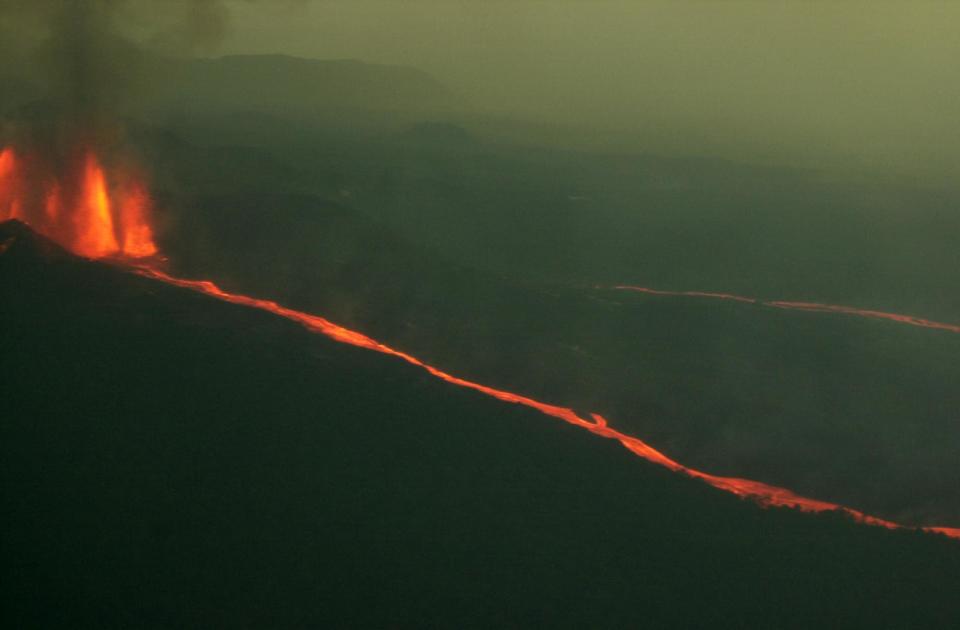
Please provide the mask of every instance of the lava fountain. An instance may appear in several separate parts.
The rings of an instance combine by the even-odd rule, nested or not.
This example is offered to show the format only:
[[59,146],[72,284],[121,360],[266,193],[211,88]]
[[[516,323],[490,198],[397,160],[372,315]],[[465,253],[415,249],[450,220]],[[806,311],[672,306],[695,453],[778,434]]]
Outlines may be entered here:
[[118,257],[145,258],[158,253],[150,221],[151,201],[141,177],[135,176],[129,168],[118,168],[108,173],[94,149],[86,148],[75,151],[58,166],[34,154],[23,154],[13,147],[5,147],[0,152],[0,220],[19,219],[78,255],[90,258]]

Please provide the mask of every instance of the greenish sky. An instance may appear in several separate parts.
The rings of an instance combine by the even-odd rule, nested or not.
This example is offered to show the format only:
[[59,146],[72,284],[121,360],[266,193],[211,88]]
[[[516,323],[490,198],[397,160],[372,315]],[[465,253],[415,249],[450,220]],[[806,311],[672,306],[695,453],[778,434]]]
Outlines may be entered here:
[[[906,174],[939,183],[954,183],[960,162],[960,2],[887,1],[591,0],[96,0],[82,0],[99,13],[115,12],[140,40],[179,54],[282,53],[315,58],[349,58],[414,66],[433,73],[477,108],[544,122],[570,123],[601,131],[602,142],[663,151]],[[53,16],[63,0],[0,0],[0,46],[7,61],[29,47],[19,40],[42,31],[29,18]]]
[[413,65],[433,73],[483,106],[521,112],[544,119],[623,128],[648,136],[653,143],[689,150],[842,162],[886,170],[892,168],[949,177],[955,172],[960,150],[960,36],[960,2],[740,2],[734,1],[680,2],[537,0],[304,0],[301,4],[233,1],[234,28],[224,43],[223,52],[280,52],[322,58],[341,57]]

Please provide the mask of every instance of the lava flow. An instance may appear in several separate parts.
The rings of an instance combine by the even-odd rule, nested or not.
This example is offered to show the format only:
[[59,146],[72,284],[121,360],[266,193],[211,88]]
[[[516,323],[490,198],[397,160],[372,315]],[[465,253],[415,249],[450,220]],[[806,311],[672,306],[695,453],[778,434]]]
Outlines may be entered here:
[[837,313],[873,319],[880,319],[913,326],[941,330],[960,334],[960,325],[943,323],[912,316],[844,306],[817,303],[776,300],[768,301],[731,294],[699,291],[678,291],[660,290],[644,287],[625,285],[609,287],[614,290],[629,291],[659,296],[682,297],[694,297],[720,299],[752,304],[778,309],[825,313]]
[[129,172],[118,170],[109,177],[93,149],[76,150],[62,165],[56,166],[36,155],[22,155],[12,147],[5,147],[0,152],[0,220],[19,219],[79,255],[91,258],[118,256],[130,258],[145,258],[157,253],[150,221],[150,200],[143,183]]
[[590,418],[584,418],[571,409],[546,403],[521,395],[497,389],[451,375],[406,353],[392,348],[358,332],[340,326],[322,317],[284,307],[275,302],[227,292],[211,282],[175,278],[155,269],[139,267],[133,269],[136,273],[172,285],[193,290],[230,303],[246,306],[269,312],[300,324],[312,332],[324,335],[336,341],[396,357],[425,370],[433,376],[451,384],[473,390],[502,401],[522,405],[581,428],[601,437],[616,440],[637,456],[675,472],[700,479],[714,487],[754,501],[763,506],[778,506],[795,508],[807,512],[840,511],[858,522],[893,529],[918,529],[960,539],[960,528],[934,527],[914,528],[868,515],[860,511],[833,503],[800,496],[789,490],[747,479],[711,475],[678,463],[640,440],[610,427],[606,419],[598,414],[591,414]]
[[[20,219],[79,255],[92,258],[144,259],[157,253],[149,217],[150,203],[146,189],[138,179],[114,173],[112,179],[108,177],[95,153],[90,150],[77,152],[64,170],[53,169],[35,157],[25,159],[10,147],[0,150],[0,220]],[[932,527],[914,528],[871,516],[841,505],[800,496],[786,489],[746,479],[711,475],[680,464],[638,439],[614,429],[598,414],[582,417],[572,410],[453,376],[406,353],[392,348],[358,332],[347,329],[321,317],[281,306],[275,302],[227,292],[210,282],[176,278],[156,269],[140,265],[126,268],[145,277],[202,293],[223,301],[269,312],[300,324],[312,332],[324,335],[336,341],[399,358],[450,384],[473,390],[502,401],[525,406],[605,438],[615,440],[637,456],[675,472],[700,479],[714,487],[754,501],[764,506],[785,506],[808,512],[840,511],[858,522],[894,529],[920,529],[960,539],[960,528]],[[903,317],[800,303],[773,302],[764,304],[774,307],[837,311],[896,319]],[[694,292],[676,293],[629,287],[617,287],[664,295],[683,295],[728,299],[753,303],[757,300],[724,294]],[[905,322],[919,325],[926,320],[903,318]]]
[[757,299],[724,293],[696,291],[677,291],[661,290],[644,287],[639,287],[622,285],[611,288],[618,290],[628,290],[652,295],[676,297],[699,297],[721,299],[753,304],[758,303]]

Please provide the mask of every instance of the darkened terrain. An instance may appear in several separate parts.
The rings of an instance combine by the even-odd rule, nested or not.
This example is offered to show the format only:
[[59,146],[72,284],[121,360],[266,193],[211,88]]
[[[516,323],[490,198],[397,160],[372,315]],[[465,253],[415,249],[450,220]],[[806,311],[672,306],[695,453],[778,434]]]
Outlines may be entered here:
[[155,170],[163,249],[178,274],[214,279],[232,288],[326,315],[467,376],[583,409],[595,410],[684,462],[713,472],[757,478],[910,523],[960,524],[960,470],[954,464],[960,442],[958,335],[836,315],[772,311],[741,304],[621,294],[594,287],[623,282],[668,289],[728,291],[766,298],[822,301],[958,321],[955,238],[960,232],[952,196],[885,182],[835,183],[818,174],[705,160],[537,149],[487,142],[485,124],[465,116],[460,124],[425,122],[395,129],[383,113],[380,127],[362,128],[229,109],[216,115],[196,111],[163,127],[137,127],[134,137]]
[[533,412],[452,387],[391,358],[333,343],[273,316],[149,281],[108,265],[77,260],[17,224],[3,224],[0,264],[3,393],[2,460],[4,622],[6,626],[154,626],[451,625],[768,625],[806,627],[815,624],[945,627],[957,618],[960,547],[946,538],[855,525],[836,515],[813,516],[760,508],[641,462],[620,447]]
[[[250,56],[208,60],[140,59],[152,79],[127,124],[125,139],[150,172],[160,244],[172,270],[324,315],[483,382],[599,412],[689,465],[722,474],[752,477],[909,523],[960,525],[960,440],[959,335],[833,315],[771,311],[738,304],[630,295],[595,288],[622,282],[665,289],[732,292],[762,298],[817,301],[960,322],[957,193],[873,178],[846,179],[817,172],[708,159],[551,148],[536,145],[537,130],[468,111],[439,82],[413,69],[348,62]],[[54,129],[57,109],[33,100],[12,111],[37,129]]]
[[755,3],[319,0],[0,0],[0,627],[213,627],[960,628],[960,204],[955,25],[960,4]]

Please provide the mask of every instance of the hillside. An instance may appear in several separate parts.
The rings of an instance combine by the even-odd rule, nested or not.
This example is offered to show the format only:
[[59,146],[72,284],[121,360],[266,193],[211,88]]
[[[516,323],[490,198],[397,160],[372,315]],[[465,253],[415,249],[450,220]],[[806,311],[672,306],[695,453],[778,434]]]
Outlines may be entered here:
[[943,537],[855,525],[838,515],[807,516],[788,510],[766,510],[639,461],[619,446],[525,409],[445,384],[398,360],[332,342],[276,317],[138,277],[112,265],[76,259],[16,223],[0,225],[0,312],[3,419],[0,425],[3,531],[1,543],[5,626],[144,626],[268,626],[341,625],[382,627],[567,625],[576,626],[744,625],[809,627],[815,624],[946,627],[960,615],[960,545]]
[[310,195],[252,191],[232,194],[183,194],[163,200],[169,222],[161,246],[178,276],[211,278],[229,289],[276,300],[299,309],[318,313],[470,378],[579,409],[596,410],[687,464],[724,474],[759,479],[911,524],[960,525],[960,472],[955,465],[960,437],[955,411],[960,403],[959,335],[833,314],[788,312],[739,303],[652,296],[531,282],[465,265],[417,243],[340,200],[331,203]]

